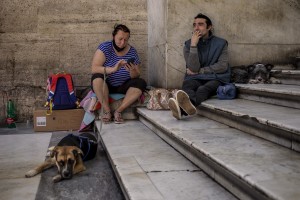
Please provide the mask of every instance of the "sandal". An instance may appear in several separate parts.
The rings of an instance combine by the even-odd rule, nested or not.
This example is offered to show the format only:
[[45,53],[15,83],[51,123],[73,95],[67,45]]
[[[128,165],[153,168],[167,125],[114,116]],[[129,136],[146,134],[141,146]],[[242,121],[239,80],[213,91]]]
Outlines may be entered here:
[[121,112],[115,111],[114,114],[114,121],[116,124],[120,124],[124,123],[124,119],[122,117]]
[[101,118],[103,123],[107,124],[107,123],[111,122],[112,116],[110,111],[104,111],[103,114],[102,118]]

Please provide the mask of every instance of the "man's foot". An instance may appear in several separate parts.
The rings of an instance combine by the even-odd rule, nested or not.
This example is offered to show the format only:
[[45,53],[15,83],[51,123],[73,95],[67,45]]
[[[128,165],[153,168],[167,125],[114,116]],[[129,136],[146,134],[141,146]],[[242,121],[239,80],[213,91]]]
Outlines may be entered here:
[[172,111],[172,115],[177,119],[180,120],[181,118],[181,113],[180,108],[178,104],[177,100],[173,99],[175,98],[170,98],[168,102],[168,105],[171,111]]
[[176,99],[178,102],[179,107],[183,109],[183,111],[187,113],[189,115],[193,115],[197,113],[197,110],[190,100],[188,95],[182,90],[178,90],[176,94]]

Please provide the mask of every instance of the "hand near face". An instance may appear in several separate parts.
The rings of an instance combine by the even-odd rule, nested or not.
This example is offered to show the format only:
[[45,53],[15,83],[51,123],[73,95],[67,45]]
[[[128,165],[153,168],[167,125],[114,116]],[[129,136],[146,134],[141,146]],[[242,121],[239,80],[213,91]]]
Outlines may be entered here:
[[197,46],[197,45],[199,41],[202,36],[201,31],[197,30],[199,31],[194,31],[192,35],[191,42],[191,46]]
[[200,38],[207,38],[209,37],[209,33],[212,28],[212,25],[207,25],[206,19],[202,18],[196,18],[193,23],[193,31],[191,41],[191,45],[193,46],[197,46],[198,42],[199,42]]

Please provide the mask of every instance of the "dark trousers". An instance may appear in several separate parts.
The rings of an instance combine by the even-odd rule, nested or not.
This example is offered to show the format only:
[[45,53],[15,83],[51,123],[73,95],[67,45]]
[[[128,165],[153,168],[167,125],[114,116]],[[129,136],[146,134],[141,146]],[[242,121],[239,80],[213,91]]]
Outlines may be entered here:
[[216,80],[208,80],[210,81],[204,80],[184,80],[182,87],[182,90],[186,92],[194,106],[196,106],[196,107],[206,100],[212,96],[216,95],[216,92],[219,85],[221,84],[220,81]]
[[[121,85],[116,87],[112,86],[108,83],[107,84],[108,88],[110,93],[117,93],[126,94],[127,90],[131,87],[140,89],[143,93],[146,89],[147,84],[144,79],[140,78],[132,78],[134,79],[129,79]],[[99,73],[95,73],[97,74],[93,74],[91,80],[91,88],[93,91],[93,80],[97,78],[99,78],[104,79],[104,75]]]

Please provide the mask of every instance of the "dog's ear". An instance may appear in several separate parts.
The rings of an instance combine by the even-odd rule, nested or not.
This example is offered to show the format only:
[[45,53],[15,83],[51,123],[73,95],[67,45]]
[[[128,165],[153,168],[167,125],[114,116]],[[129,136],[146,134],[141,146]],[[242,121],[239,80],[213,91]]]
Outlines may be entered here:
[[247,67],[247,71],[250,72],[251,72],[255,69],[255,65],[248,65]]
[[72,151],[74,155],[75,159],[76,158],[80,155],[83,156],[84,155],[81,149],[80,149],[76,147],[75,147],[73,151]]
[[58,152],[57,151],[57,147],[55,147],[51,150],[50,155],[50,156],[52,159],[55,155],[55,158]]
[[265,66],[268,71],[271,71],[274,67],[274,65],[270,64],[266,64]]

